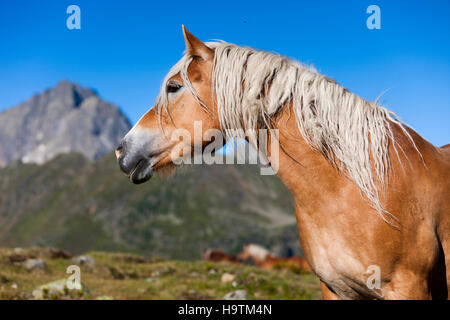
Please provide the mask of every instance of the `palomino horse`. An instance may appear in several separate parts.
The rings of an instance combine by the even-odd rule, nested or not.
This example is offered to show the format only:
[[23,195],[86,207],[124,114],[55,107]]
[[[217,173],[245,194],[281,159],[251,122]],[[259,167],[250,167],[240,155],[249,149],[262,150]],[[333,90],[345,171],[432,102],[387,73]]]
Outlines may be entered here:
[[[190,154],[199,145],[205,148],[217,140],[206,133],[211,129],[220,129],[227,137],[240,130],[274,129],[274,138],[268,137],[267,152],[271,166],[278,168],[277,174],[294,196],[300,242],[305,256],[314,273],[321,279],[324,299],[414,299],[447,298],[450,284],[450,148],[435,147],[410,128],[402,125],[391,112],[375,103],[368,102],[312,69],[278,55],[222,42],[204,43],[192,35],[183,27],[187,53],[171,70],[164,81],[154,108],[150,109],[127,134],[116,151],[120,168],[135,183],[145,182],[157,171],[173,166],[180,158]],[[173,139],[173,133],[182,128],[188,139]],[[271,157],[274,143],[280,144],[278,157]]]
[[245,261],[251,258],[257,267],[264,269],[271,269],[279,267],[294,267],[304,272],[312,272],[307,262],[304,258],[296,256],[288,257],[276,257],[265,248],[259,245],[253,244],[246,244],[243,250],[238,256],[239,260]]

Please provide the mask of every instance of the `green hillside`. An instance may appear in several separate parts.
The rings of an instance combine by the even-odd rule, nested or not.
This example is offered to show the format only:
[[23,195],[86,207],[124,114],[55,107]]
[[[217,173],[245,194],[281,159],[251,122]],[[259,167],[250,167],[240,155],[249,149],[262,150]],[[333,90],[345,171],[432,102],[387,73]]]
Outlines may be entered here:
[[257,167],[245,165],[195,166],[181,169],[176,175],[166,180],[155,177],[148,183],[140,185],[132,185],[119,170],[113,154],[92,163],[78,154],[61,155],[41,166],[30,164],[15,164],[0,170],[0,246],[7,247],[40,245],[58,247],[76,253],[92,250],[136,252],[148,256],[193,260],[198,259],[207,247],[218,247],[233,252],[239,252],[245,242],[256,242],[269,247],[276,246],[280,248],[292,247],[299,254],[299,247],[292,199],[289,192],[275,176],[259,176]]
[[[0,248],[0,299],[33,299],[37,297],[36,290],[41,290],[44,299],[221,299],[227,294],[236,290],[245,291],[246,299],[321,299],[318,279],[312,275],[299,273],[294,270],[262,270],[253,266],[222,263],[215,264],[203,261],[180,261],[176,260],[148,259],[135,255],[120,253],[92,252],[87,254],[94,262],[88,265],[80,265],[80,275],[83,291],[59,289],[55,290],[55,283],[64,284],[69,276],[65,270],[74,263],[72,259],[54,256],[48,248],[33,248],[26,250],[15,250]],[[29,270],[16,261],[21,258],[26,259],[30,258],[41,259],[44,267]],[[223,274],[228,274],[229,281],[223,281]]]

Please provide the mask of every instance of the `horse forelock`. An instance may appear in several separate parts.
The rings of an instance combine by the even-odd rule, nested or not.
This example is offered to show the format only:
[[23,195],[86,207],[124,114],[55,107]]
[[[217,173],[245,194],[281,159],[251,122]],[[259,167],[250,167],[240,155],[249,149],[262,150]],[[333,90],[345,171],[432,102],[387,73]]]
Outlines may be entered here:
[[[291,104],[295,115],[298,129],[301,135],[310,147],[322,153],[325,158],[339,170],[351,178],[373,207],[386,222],[386,217],[392,221],[396,218],[383,208],[379,195],[384,190],[390,164],[389,155],[390,142],[398,156],[396,142],[392,129],[392,124],[398,125],[417,150],[413,140],[395,114],[374,102],[370,102],[352,93],[329,78],[318,73],[314,68],[289,59],[283,56],[223,42],[210,42],[206,44],[215,50],[212,78],[212,92],[217,104],[217,111],[222,131],[228,139],[231,132],[234,135],[266,126],[281,109]],[[168,102],[166,87],[167,80],[179,73],[185,85],[203,108],[208,109],[195,91],[187,75],[187,69],[193,58],[185,55],[171,70],[166,77],[157,100],[158,108],[166,107]],[[381,191],[376,186],[376,180],[381,185]]]

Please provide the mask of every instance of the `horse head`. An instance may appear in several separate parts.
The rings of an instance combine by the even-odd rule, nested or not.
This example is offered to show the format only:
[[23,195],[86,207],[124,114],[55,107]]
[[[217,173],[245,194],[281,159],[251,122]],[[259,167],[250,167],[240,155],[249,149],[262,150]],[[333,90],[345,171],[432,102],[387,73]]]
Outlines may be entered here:
[[211,88],[214,59],[214,49],[209,47],[194,36],[183,26],[183,33],[186,45],[186,55],[173,67],[164,80],[158,97],[154,107],[147,112],[125,136],[116,150],[116,154],[120,168],[130,179],[134,183],[142,183],[150,179],[155,171],[172,168],[184,158],[192,155],[202,149],[213,141],[221,147],[223,143],[220,138],[220,125],[217,117]]

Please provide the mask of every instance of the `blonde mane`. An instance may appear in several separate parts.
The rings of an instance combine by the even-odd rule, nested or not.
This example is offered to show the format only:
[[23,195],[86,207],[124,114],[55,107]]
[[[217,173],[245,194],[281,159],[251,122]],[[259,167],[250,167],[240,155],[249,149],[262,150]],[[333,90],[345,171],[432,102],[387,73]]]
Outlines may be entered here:
[[[215,54],[212,78],[213,82],[212,89],[217,102],[217,111],[223,133],[228,139],[231,132],[241,132],[270,126],[272,118],[286,105],[291,104],[296,117],[297,127],[302,137],[313,149],[318,151],[336,168],[350,177],[385,221],[387,216],[391,220],[395,218],[381,206],[380,193],[384,190],[390,164],[388,147],[390,142],[398,156],[396,144],[391,125],[395,124],[399,126],[415,147],[413,140],[395,114],[374,102],[370,102],[352,93],[329,78],[306,66],[279,55],[223,42],[214,42],[206,44],[215,50]],[[195,91],[187,75],[187,69],[193,58],[185,55],[171,70],[165,78],[156,104],[158,108],[167,108],[168,101],[166,87],[167,81],[176,74],[180,74],[185,85],[198,101],[201,107],[208,111],[207,107]],[[380,192],[376,186],[377,179],[381,186]]]

